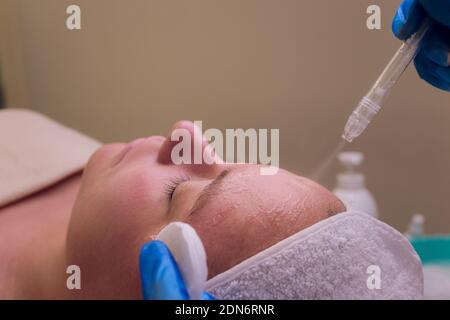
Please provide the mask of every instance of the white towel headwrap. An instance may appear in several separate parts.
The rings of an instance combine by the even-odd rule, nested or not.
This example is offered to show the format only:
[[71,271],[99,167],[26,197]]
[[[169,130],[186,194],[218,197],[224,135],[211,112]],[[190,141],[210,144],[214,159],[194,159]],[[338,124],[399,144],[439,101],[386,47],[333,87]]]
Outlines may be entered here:
[[407,239],[392,227],[365,214],[353,212],[346,212],[327,219],[299,232],[252,257],[208,281],[206,285],[206,290],[221,299],[421,299],[423,295],[423,273],[419,258]]

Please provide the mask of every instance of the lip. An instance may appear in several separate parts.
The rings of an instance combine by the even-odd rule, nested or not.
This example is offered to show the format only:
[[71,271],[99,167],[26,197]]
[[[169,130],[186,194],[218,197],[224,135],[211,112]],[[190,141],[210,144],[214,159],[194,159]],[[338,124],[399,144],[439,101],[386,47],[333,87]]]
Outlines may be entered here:
[[130,151],[141,143],[147,139],[145,138],[138,138],[126,144],[117,156],[117,160],[115,161],[115,165],[118,165],[125,157]]
[[127,144],[126,147],[127,148],[131,149],[131,148],[135,147],[147,139],[145,138],[139,138],[137,139],[136,139]]

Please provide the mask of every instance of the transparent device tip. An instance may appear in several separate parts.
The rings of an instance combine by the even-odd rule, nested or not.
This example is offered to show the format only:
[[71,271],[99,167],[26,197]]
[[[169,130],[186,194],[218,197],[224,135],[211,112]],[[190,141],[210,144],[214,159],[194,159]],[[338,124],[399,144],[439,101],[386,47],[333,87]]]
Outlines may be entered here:
[[343,135],[342,136],[343,139],[350,143],[356,138],[361,135],[368,126],[375,115],[377,114],[381,107],[379,105],[368,98],[364,97],[360,102],[357,108],[353,112],[350,116],[345,126]]

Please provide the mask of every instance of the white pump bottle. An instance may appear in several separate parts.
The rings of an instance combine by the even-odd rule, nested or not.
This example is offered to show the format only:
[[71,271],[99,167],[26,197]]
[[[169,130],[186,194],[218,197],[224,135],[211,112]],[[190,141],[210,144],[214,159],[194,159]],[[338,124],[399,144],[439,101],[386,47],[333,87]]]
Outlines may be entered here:
[[359,152],[341,152],[338,157],[340,163],[345,167],[345,171],[337,175],[337,186],[332,192],[345,203],[348,207],[347,209],[357,210],[368,214],[378,219],[378,210],[376,202],[373,196],[365,186],[365,178],[363,174],[356,171],[355,168],[361,164],[364,158],[363,154]]

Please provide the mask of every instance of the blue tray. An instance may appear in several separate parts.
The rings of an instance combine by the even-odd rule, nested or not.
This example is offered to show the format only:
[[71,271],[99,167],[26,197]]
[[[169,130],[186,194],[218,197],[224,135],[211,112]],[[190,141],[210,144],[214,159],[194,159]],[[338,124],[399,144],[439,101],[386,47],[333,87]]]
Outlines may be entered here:
[[426,237],[420,237],[412,239],[411,242],[413,246],[422,260],[422,264],[450,264],[450,236],[428,236]]

